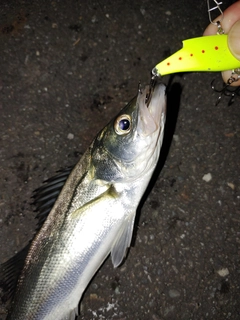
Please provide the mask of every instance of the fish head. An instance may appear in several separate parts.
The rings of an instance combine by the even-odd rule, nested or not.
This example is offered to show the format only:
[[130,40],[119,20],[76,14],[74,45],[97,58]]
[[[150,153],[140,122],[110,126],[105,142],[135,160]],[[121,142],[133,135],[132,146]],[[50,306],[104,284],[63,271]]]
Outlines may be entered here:
[[[158,159],[163,137],[166,112],[166,108],[165,85],[158,83],[151,86],[146,86],[143,90],[139,90],[138,95],[125,106],[120,112],[99,134],[97,138],[98,144],[101,150],[104,150],[106,163],[107,158],[114,162],[115,168],[115,172],[118,172],[118,177],[130,180],[139,176],[151,169],[156,165]],[[96,158],[102,158],[102,151],[100,156],[99,152]],[[96,167],[100,168],[98,160],[98,163]]]

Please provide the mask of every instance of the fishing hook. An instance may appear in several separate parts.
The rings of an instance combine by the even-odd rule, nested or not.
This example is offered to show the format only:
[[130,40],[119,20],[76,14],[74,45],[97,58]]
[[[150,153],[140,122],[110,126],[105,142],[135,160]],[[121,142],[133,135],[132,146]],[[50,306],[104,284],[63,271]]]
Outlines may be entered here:
[[145,99],[145,104],[146,102],[148,108],[149,105],[151,100],[152,94],[154,90],[154,88],[157,82],[158,78],[158,76],[154,75],[152,75],[150,83],[148,92],[147,93]]
[[221,89],[217,89],[214,84],[214,83],[216,79],[215,79],[211,82],[211,86],[212,90],[220,94],[215,104],[215,106],[217,106],[221,100],[223,96],[231,97],[230,98],[228,102],[228,106],[232,105],[234,103],[235,99],[236,96],[240,96],[240,86],[235,87],[230,85],[234,82],[239,80],[231,76],[228,80],[227,83],[223,83],[223,87]]

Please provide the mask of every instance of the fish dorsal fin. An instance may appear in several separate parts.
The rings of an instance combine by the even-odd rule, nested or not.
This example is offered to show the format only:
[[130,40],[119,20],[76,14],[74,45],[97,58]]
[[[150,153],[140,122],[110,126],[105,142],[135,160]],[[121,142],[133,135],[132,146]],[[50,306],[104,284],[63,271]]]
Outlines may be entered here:
[[33,199],[34,199],[33,203],[36,207],[35,211],[39,212],[38,213],[36,217],[38,220],[38,225],[37,230],[39,230],[40,229],[47,218],[65,183],[71,172],[73,168],[74,167],[68,167],[58,171],[56,175],[44,181],[44,184],[40,187],[38,189],[34,190]]
[[114,268],[118,267],[126,256],[127,250],[130,246],[133,231],[134,223],[136,212],[133,212],[126,218],[119,231],[117,235],[114,243],[111,249],[111,257]]

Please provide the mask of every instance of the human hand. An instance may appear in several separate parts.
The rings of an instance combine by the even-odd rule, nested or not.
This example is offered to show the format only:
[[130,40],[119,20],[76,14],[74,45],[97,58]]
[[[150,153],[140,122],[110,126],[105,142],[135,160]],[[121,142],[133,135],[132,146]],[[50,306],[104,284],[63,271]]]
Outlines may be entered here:
[[[228,45],[231,52],[239,61],[239,69],[240,67],[240,0],[235,3],[227,8],[224,12],[223,18],[221,22],[221,26],[226,34],[228,34]],[[205,30],[203,36],[217,34],[217,26],[211,23]],[[237,79],[237,75],[232,75],[232,70],[222,72],[222,78],[226,84],[228,80],[231,76]],[[240,86],[240,78],[238,81],[232,82],[231,86]],[[216,22],[221,19],[221,15],[212,21]]]

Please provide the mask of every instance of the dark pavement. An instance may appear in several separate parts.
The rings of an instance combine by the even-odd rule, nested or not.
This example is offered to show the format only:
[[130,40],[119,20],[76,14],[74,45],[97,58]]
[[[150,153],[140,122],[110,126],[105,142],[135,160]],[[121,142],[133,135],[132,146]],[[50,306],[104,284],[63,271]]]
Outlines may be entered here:
[[[54,175],[58,169],[75,164],[98,131],[136,94],[139,81],[144,85],[149,82],[151,69],[164,58],[181,48],[181,41],[188,38],[200,36],[209,22],[206,1],[149,1],[25,1],[1,0],[0,7],[0,113],[1,126],[0,149],[0,262],[4,262],[23,247],[33,236],[36,224],[34,208],[30,205],[33,190],[40,186],[44,180]],[[113,269],[110,259],[106,261],[89,286],[81,302],[81,319],[201,320],[212,319],[217,320],[240,319],[240,155],[240,97],[230,107],[226,97],[215,107],[215,102],[218,95],[211,90],[211,82],[215,77],[220,87],[220,75],[211,73],[189,73],[162,78],[168,85],[168,114],[165,139],[159,166],[150,189],[142,202],[141,213],[137,220],[133,245],[124,264],[119,268]],[[5,319],[5,305],[0,308],[0,319]],[[235,1],[224,1],[222,9]]]

